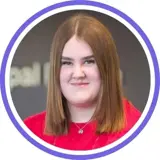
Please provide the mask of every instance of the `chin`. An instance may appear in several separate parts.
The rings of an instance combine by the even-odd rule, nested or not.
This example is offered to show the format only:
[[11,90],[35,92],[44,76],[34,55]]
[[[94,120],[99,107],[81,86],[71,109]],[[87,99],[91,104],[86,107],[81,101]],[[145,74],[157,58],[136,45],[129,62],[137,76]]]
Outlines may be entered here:
[[89,101],[85,99],[76,99],[78,100],[73,100],[73,103],[76,104],[80,104],[87,103]]
[[84,100],[84,97],[82,98],[75,99],[71,101],[72,103],[73,104],[78,106],[82,106],[82,107],[86,104],[90,104],[92,100],[91,99],[87,99],[85,98]]

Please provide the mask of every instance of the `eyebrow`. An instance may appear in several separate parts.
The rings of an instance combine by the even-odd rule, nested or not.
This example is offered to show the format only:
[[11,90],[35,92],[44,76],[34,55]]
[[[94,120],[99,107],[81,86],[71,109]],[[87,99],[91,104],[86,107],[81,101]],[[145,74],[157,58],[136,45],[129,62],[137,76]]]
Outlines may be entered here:
[[[90,59],[95,57],[92,55],[84,57],[83,56],[82,60],[85,60]],[[73,61],[73,59],[71,58],[62,56],[63,61],[64,60],[68,60]]]

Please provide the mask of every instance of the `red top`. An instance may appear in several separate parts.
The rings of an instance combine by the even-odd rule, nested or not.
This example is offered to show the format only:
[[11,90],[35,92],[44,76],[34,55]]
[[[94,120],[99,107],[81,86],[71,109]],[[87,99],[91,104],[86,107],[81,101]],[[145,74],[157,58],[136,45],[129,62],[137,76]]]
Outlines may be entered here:
[[[127,124],[125,128],[121,131],[117,133],[112,134],[108,134],[106,133],[99,136],[95,134],[95,125],[92,124],[94,123],[90,123],[85,126],[83,130],[84,130],[83,134],[79,134],[78,131],[79,130],[75,124],[76,123],[71,122],[68,135],[58,136],[59,137],[51,136],[47,135],[42,132],[44,132],[45,116],[46,112],[44,112],[31,116],[24,120],[24,122],[31,131],[40,138],[48,143],[56,146],[62,148],[72,150],[87,150],[99,148],[107,145],[113,142],[121,137],[132,128],[137,121],[141,115],[141,114],[129,101],[125,100],[124,101],[125,115]],[[81,128],[86,124],[84,123],[77,123],[77,125]]]

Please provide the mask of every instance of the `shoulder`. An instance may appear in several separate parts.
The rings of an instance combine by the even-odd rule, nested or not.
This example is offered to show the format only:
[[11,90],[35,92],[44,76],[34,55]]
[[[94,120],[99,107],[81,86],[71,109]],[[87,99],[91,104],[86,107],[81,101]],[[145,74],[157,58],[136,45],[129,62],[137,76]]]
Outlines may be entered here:
[[141,112],[130,102],[132,101],[130,101],[125,98],[123,100],[124,111],[125,119],[125,123],[126,121],[124,129],[121,130],[121,131],[114,133],[104,135],[104,138],[102,141],[106,141],[104,140],[106,137],[107,136],[108,136],[107,143],[107,144],[111,143],[116,140],[118,139],[127,133],[136,123],[139,119],[141,115]]
[[127,128],[129,129],[135,125],[135,124],[139,119],[141,115],[141,113],[132,103],[132,102],[124,98],[123,102],[124,106],[125,120],[126,118]]
[[33,132],[36,133],[37,132],[41,133],[39,132],[43,132],[45,124],[45,118],[46,112],[44,111],[39,113],[38,113],[28,117],[25,119],[24,120],[25,125]]
[[24,118],[24,123],[28,123],[27,124],[35,122],[33,123],[35,123],[43,121],[45,118],[46,112],[44,111],[39,113],[38,113],[28,117],[25,119]]

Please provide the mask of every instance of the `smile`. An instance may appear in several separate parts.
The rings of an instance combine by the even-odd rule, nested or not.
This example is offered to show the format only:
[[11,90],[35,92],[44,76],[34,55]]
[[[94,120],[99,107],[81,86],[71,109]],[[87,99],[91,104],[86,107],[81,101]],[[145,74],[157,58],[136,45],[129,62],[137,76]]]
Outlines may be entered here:
[[86,86],[90,83],[71,83],[71,85],[76,86]]

